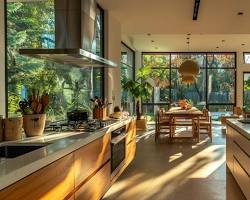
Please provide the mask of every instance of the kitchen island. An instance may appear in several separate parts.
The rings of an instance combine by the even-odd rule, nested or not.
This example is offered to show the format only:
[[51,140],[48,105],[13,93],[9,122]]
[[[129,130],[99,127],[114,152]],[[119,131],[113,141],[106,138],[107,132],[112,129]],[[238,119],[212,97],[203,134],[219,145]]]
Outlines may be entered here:
[[250,199],[250,144],[250,123],[243,123],[240,121],[236,119],[228,119],[227,122],[227,142],[226,147],[227,161],[227,165],[241,189],[247,199]]
[[[0,158],[0,199],[77,199],[100,199],[122,172],[134,158],[136,146],[136,132],[135,121],[132,117],[127,119],[120,120],[107,127],[97,131],[80,133],[76,132],[68,133],[64,133],[65,137],[55,140],[51,140],[49,136],[39,137],[18,142],[18,145],[44,144],[44,146],[28,153],[14,158]],[[126,130],[126,135],[125,158],[115,175],[111,176],[111,132],[124,126]],[[5,143],[0,145],[7,145]]]

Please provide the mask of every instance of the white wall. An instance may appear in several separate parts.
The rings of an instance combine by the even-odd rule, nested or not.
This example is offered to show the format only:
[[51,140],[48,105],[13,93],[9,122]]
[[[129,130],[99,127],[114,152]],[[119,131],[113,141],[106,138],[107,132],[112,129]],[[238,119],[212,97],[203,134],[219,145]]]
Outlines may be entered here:
[[6,110],[5,101],[5,39],[4,22],[4,1],[2,0],[0,2],[0,115],[5,115],[5,108]]
[[105,98],[107,98],[109,102],[114,103],[110,107],[109,113],[113,112],[114,105],[115,106],[121,106],[121,74],[120,70],[121,50],[121,26],[119,22],[114,18],[110,12],[106,11],[105,12],[105,56],[108,60],[109,59],[118,64],[118,67],[114,69],[105,69]]

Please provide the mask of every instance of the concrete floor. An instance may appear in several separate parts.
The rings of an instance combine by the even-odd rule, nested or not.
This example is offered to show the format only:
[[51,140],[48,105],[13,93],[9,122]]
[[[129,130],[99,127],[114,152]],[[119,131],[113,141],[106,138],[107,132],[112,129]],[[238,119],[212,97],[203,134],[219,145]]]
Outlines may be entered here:
[[170,144],[166,138],[162,138],[159,144],[155,144],[154,139],[154,130],[148,131],[140,134],[138,138],[136,158],[114,184],[103,198],[105,200],[227,200],[243,200],[245,199],[231,175],[227,170],[225,162],[226,158],[225,153],[225,135],[222,134],[220,126],[213,126],[213,140],[212,144],[204,134],[199,145],[189,140],[179,141]]

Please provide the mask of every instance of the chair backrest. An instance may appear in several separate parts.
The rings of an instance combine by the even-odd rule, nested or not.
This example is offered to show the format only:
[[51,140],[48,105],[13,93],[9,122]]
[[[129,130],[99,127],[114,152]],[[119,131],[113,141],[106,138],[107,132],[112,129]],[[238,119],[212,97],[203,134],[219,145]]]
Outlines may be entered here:
[[233,110],[233,114],[238,115],[242,115],[243,111],[242,110],[240,107],[234,107]]
[[203,113],[202,118],[208,121],[211,121],[211,114],[208,109],[203,109],[202,111]]

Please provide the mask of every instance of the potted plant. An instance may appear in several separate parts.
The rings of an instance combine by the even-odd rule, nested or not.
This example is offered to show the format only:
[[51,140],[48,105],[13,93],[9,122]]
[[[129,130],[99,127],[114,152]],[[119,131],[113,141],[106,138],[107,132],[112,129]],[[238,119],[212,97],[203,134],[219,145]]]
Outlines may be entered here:
[[152,70],[151,67],[143,67],[139,68],[136,74],[136,80],[129,80],[124,83],[122,87],[123,87],[124,90],[130,93],[135,98],[136,102],[136,111],[137,121],[141,120],[142,113],[141,110],[141,101],[143,100],[147,100],[151,97],[153,88],[149,82],[146,80],[148,79],[150,75]]
[[23,125],[24,131],[27,137],[38,136],[42,135],[45,127],[46,117],[45,110],[48,105],[49,101],[49,97],[48,94],[40,94],[39,91],[33,90],[32,89],[32,93],[29,97],[28,100],[23,99],[25,100],[19,102],[19,106],[23,116]]

